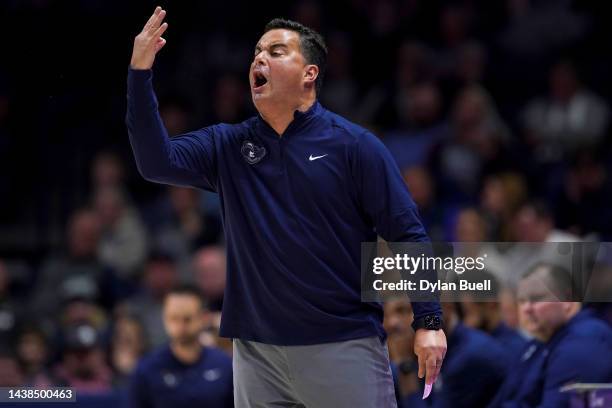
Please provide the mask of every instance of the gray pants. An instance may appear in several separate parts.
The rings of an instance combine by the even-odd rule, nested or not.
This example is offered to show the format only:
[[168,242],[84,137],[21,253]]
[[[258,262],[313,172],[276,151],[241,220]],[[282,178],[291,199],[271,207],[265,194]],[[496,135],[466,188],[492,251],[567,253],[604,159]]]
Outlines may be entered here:
[[387,347],[381,343],[377,336],[340,342],[305,346],[278,346],[234,339],[233,346],[233,370],[235,407],[242,408],[294,407],[299,408],[396,408],[393,380],[390,368]]

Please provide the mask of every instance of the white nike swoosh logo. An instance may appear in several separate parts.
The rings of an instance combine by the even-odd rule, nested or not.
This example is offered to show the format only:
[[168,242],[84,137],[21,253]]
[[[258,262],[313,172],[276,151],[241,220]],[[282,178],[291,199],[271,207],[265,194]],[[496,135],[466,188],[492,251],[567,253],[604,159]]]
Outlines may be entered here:
[[325,154],[320,156],[312,156],[312,153],[309,158],[310,161],[313,161],[324,157],[328,155],[329,154]]

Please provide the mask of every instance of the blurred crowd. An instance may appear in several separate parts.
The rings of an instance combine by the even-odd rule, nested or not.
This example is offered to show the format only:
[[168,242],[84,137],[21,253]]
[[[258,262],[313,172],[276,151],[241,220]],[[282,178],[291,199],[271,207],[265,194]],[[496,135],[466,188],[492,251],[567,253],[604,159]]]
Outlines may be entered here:
[[[282,14],[322,32],[329,47],[328,67],[320,100],[325,107],[373,130],[393,152],[432,241],[611,241],[612,235],[612,152],[610,120],[612,56],[604,54],[611,29],[603,9],[568,0],[442,1],[391,0],[326,2],[309,0],[257,7],[257,11],[245,1],[203,2],[192,0],[163,5],[168,11],[168,43],[156,63],[155,76],[162,118],[171,136],[218,122],[236,123],[254,114],[248,91],[247,71],[253,47],[266,21]],[[7,45],[7,58],[0,70],[0,385],[70,385],[83,392],[109,393],[124,387],[142,355],[168,341],[161,315],[164,296],[178,284],[187,282],[196,285],[205,299],[207,323],[201,342],[231,352],[231,342],[217,337],[225,280],[225,254],[218,199],[214,194],[180,187],[150,185],[137,175],[124,126],[125,84],[131,41],[155,4],[148,1],[95,1],[3,1],[0,10],[11,17],[1,29],[4,38],[24,38]],[[387,304],[390,355],[402,373],[411,373],[410,303]],[[477,331],[487,333],[483,316],[492,314],[469,303],[446,305],[445,313]],[[524,336],[530,333],[521,326],[515,298],[494,302],[504,309],[495,318]],[[408,396],[417,386],[414,376],[400,375],[400,391]],[[609,304],[594,305],[601,318],[612,324]],[[53,46],[26,41],[40,35],[55,39]]]

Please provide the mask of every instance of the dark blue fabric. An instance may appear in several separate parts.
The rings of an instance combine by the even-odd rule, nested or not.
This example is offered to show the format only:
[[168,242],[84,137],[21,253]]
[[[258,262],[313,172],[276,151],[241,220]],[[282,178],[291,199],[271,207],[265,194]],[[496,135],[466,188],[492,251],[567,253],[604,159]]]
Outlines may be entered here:
[[127,399],[129,408],[143,408],[147,407],[158,408],[198,407],[225,408],[233,407],[232,360],[222,351],[215,348],[204,348],[199,360],[193,364],[187,365],[179,361],[173,354],[169,346],[165,346],[142,359],[130,380]]
[[[219,192],[228,256],[228,274],[222,314],[221,336],[279,345],[303,345],[339,341],[376,335],[384,339],[381,304],[360,302],[360,243],[376,241],[377,233],[388,241],[428,241],[412,199],[393,159],[382,143],[370,132],[325,109],[317,102],[306,112],[296,111],[293,121],[281,137],[258,115],[236,125],[218,124],[170,139],[159,116],[152,84],[152,71],[130,71],[128,77],[128,103],[127,122],[131,143],[139,170],[147,180],[196,187]],[[416,318],[429,313],[441,313],[439,302],[413,302]]]
[[492,337],[498,341],[506,351],[512,361],[520,357],[521,354],[525,349],[527,343],[527,339],[521,335],[518,331],[511,328],[502,322],[490,333]]
[[583,310],[575,316],[545,344],[532,341],[520,360],[511,370],[509,375],[490,407],[516,408],[523,407],[560,408],[569,406],[569,394],[558,392],[561,387],[574,382],[603,383],[612,382],[612,330],[606,323],[595,317],[591,310]]
[[448,349],[445,360],[442,366],[439,379],[434,386],[434,390],[431,396],[430,406],[438,408],[473,408],[486,406],[504,380],[509,364],[505,351],[492,337],[478,330],[467,327],[459,323],[448,337]]

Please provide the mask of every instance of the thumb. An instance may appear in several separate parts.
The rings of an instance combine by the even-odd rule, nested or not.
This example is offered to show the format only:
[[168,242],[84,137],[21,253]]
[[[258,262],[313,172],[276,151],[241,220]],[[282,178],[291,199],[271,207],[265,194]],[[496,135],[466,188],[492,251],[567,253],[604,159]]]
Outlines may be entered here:
[[163,48],[166,43],[166,40],[162,37],[160,37],[157,41],[154,48],[156,53]]

